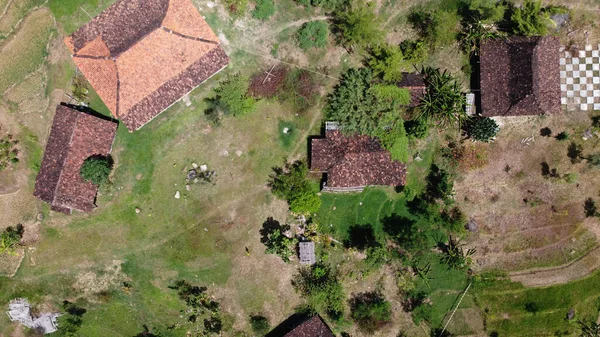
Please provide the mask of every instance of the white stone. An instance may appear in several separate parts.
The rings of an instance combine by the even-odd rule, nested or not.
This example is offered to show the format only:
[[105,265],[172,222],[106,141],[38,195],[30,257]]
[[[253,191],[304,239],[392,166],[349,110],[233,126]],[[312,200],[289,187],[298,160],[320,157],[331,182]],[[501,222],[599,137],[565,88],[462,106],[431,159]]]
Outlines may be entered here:
[[586,71],[586,66],[588,65],[584,64],[579,64],[579,71],[584,72]]
[[564,84],[559,85],[561,86],[561,91],[566,91],[567,90],[567,86],[568,85]]
[[566,105],[567,103],[567,97],[561,97],[561,103],[562,105]]
[[585,111],[589,110],[588,109],[588,104],[584,103],[583,102],[580,106],[580,110]]
[[591,52],[592,57],[599,57],[600,55],[600,54],[599,50],[592,50],[592,54]]
[[285,127],[283,130],[283,133],[286,134],[289,132],[289,128]]
[[138,214],[142,211],[138,208],[135,208],[135,213]]
[[573,58],[572,60],[572,64],[576,65],[579,64],[579,58]]
[[587,51],[591,51],[593,48],[594,47],[590,44],[586,44],[584,48],[586,52]]
[[573,69],[573,65],[571,64],[566,64],[565,67],[566,71],[572,71]]
[[566,84],[572,84],[574,83],[574,79],[572,77],[568,77],[567,79],[566,77]]
[[215,6],[215,3],[209,1],[209,2],[206,3],[207,7],[212,8]]
[[600,64],[598,63],[594,63],[596,64],[592,64],[592,70],[598,71],[599,69],[600,71]]
[[578,56],[582,58],[585,57],[586,54],[584,50],[579,50],[578,55]]
[[565,58],[560,58],[560,65],[565,65],[566,63],[566,62]]
[[180,192],[181,191],[176,191],[175,196],[174,194],[174,198],[179,199],[180,199],[180,195],[181,197]]
[[600,77],[594,77],[592,81],[594,85],[595,84],[600,84]]
[[594,103],[595,98],[592,96],[588,97],[587,96],[586,103],[591,105],[592,104]]
[[587,64],[592,64],[593,62],[593,61],[592,57],[586,57],[585,62]]
[[207,165],[203,164],[204,165],[200,165],[200,170],[203,172],[207,171],[208,167],[207,169]]
[[198,167],[198,164],[196,163],[192,163],[192,167],[195,169],[199,168]]

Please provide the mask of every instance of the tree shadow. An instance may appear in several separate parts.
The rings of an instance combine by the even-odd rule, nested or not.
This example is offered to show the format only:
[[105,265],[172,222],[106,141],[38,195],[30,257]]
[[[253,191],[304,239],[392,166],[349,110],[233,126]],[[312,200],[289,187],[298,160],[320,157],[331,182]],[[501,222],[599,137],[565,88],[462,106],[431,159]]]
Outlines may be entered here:
[[581,162],[581,161],[583,150],[582,146],[573,142],[569,145],[567,155],[570,159],[572,164],[575,164]]
[[594,200],[591,198],[587,198],[584,203],[584,209],[585,215],[586,217],[590,217],[597,216],[598,215],[597,208],[597,207]]
[[380,245],[375,235],[373,228],[371,224],[366,224],[364,225],[354,225],[349,228],[348,233],[348,238],[344,242],[344,246],[347,248],[355,248],[360,251],[363,251],[369,248],[375,247]]
[[546,127],[541,129],[540,130],[540,135],[544,137],[550,137],[552,134],[552,130],[550,128]]
[[260,242],[264,244],[269,241],[269,236],[278,229],[281,233],[288,231],[291,227],[287,224],[281,225],[279,221],[276,220],[269,216],[263,224],[259,232],[261,236]]

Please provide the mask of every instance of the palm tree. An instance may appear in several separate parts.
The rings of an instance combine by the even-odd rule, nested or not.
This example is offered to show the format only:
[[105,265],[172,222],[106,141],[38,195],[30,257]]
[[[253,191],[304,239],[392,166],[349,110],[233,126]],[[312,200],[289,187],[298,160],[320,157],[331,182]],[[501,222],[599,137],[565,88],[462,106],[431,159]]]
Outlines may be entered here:
[[590,320],[591,321],[578,321],[579,326],[580,324],[581,332],[580,337],[600,337],[600,324],[597,323]]
[[449,236],[448,244],[442,248],[444,254],[442,257],[442,261],[446,264],[453,269],[462,269],[469,266],[472,262],[472,255],[476,252],[475,248],[464,250],[462,245],[459,240],[456,239],[451,236]]
[[461,89],[459,84],[455,78],[445,71],[442,72],[438,69],[428,67],[420,69],[425,78],[427,89],[425,94],[421,99],[419,106],[420,113],[419,118],[428,122],[434,121],[443,126],[450,126],[454,125],[459,127],[468,116],[465,111],[466,98]]

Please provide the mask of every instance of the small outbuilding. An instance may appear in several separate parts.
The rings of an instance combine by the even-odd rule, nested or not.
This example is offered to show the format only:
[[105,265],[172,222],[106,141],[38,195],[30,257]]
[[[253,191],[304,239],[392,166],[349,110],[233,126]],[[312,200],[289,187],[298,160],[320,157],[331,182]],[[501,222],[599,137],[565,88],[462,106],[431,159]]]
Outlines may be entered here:
[[417,72],[413,73],[403,72],[402,74],[402,78],[397,84],[398,87],[408,90],[411,96],[410,107],[415,107],[420,103],[421,99],[426,93],[426,83],[423,75]]
[[300,263],[306,265],[312,265],[316,263],[315,250],[315,246],[314,242],[310,241],[305,241],[307,242],[300,242],[299,245],[299,253]]
[[480,51],[480,79],[481,101],[481,114],[486,117],[535,115],[557,113],[561,111],[560,67],[560,43],[557,37],[548,36],[544,37],[527,37],[513,36],[508,38],[490,39],[483,42]]
[[86,159],[92,156],[108,156],[111,151],[117,128],[117,123],[64,105],[58,105],[50,132],[40,170],[35,183],[34,196],[50,204],[52,210],[70,214],[73,209],[90,212],[96,207],[95,202],[98,186],[83,179],[80,175],[81,166]]

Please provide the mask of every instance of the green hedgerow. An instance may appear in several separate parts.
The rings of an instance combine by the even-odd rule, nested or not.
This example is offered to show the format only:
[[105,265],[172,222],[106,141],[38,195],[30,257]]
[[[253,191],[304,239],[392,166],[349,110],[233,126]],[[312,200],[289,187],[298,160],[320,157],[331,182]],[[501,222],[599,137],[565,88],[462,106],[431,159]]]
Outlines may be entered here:
[[80,169],[80,175],[85,181],[89,181],[99,186],[105,184],[108,180],[113,165],[112,161],[109,157],[99,156],[91,156],[85,160]]
[[304,23],[298,31],[298,41],[300,48],[304,49],[317,48],[322,48],[327,46],[329,32],[329,28],[328,24],[324,21],[313,21]]

